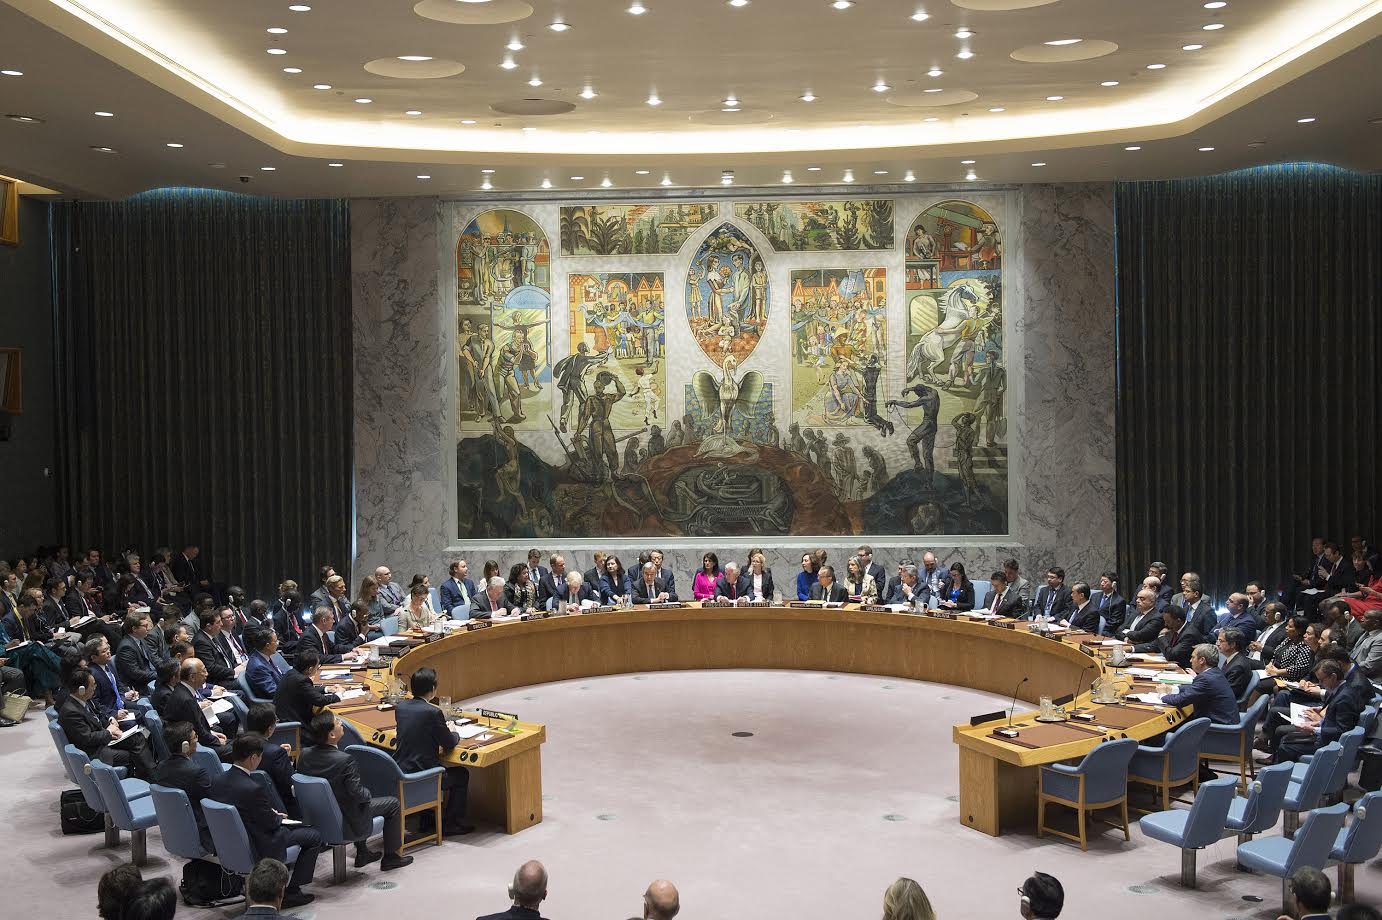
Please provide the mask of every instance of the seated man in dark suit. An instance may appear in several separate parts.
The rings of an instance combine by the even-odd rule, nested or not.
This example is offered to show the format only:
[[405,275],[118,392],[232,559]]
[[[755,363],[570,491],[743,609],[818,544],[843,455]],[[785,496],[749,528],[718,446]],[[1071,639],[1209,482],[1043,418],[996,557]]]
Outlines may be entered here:
[[218,757],[225,760],[229,753],[226,735],[212,728],[209,713],[209,702],[205,705],[196,688],[205,684],[206,670],[199,658],[189,658],[179,667],[179,684],[169,692],[163,703],[162,717],[166,723],[181,721],[192,725],[197,735],[199,744],[216,752]]
[[1245,652],[1247,640],[1243,632],[1234,628],[1220,629],[1215,648],[1219,651],[1219,669],[1224,675],[1236,700],[1241,699],[1250,682],[1254,669]]
[[322,845],[320,834],[309,826],[286,828],[282,823],[286,815],[274,809],[267,789],[249,774],[259,767],[266,740],[258,734],[246,733],[236,738],[232,746],[232,767],[212,779],[212,799],[235,808],[241,816],[255,859],[270,858],[283,862],[286,858],[288,846],[296,845],[302,849],[292,871],[284,901],[284,907],[302,906],[314,900],[314,896],[304,893],[301,888],[312,881],[317,857]]
[[312,740],[302,749],[297,762],[297,773],[324,778],[328,781],[341,813],[345,838],[355,840],[355,867],[360,868],[380,859],[381,853],[369,849],[367,842],[374,816],[385,818],[383,831],[385,851],[382,855],[381,869],[387,871],[410,865],[414,858],[401,855],[403,840],[403,825],[398,798],[390,796],[373,796],[370,790],[362,784],[357,764],[351,755],[339,749],[338,744],[344,733],[344,726],[332,711],[324,710],[314,715],[306,735]]
[[245,673],[246,680],[255,699],[274,700],[283,672],[273,657],[278,648],[278,634],[274,629],[265,625],[249,627],[245,634],[245,644],[249,652]]
[[1107,571],[1101,575],[1099,587],[1101,595],[1097,605],[1100,614],[1105,620],[1104,635],[1115,636],[1123,624],[1127,614],[1127,602],[1118,591],[1117,582],[1117,572]]
[[[395,761],[406,774],[441,766],[439,752],[452,752],[461,739],[447,726],[444,712],[428,702],[436,688],[437,678],[434,669],[422,667],[409,677],[412,698],[395,703],[396,735]],[[442,783],[447,794],[443,809],[443,835],[448,836],[464,835],[474,828],[465,822],[468,773],[464,766],[448,766]]]
[[[646,604],[678,601],[676,594],[667,586],[666,582],[658,579],[656,565],[650,560],[642,566],[642,570],[635,579],[631,579],[630,591],[633,604]],[[748,578],[742,578],[743,583],[748,583]],[[751,585],[746,589],[751,592]]]
[[477,918],[477,920],[543,920],[539,911],[540,905],[547,895],[547,873],[543,865],[535,860],[530,860],[522,865],[516,872],[508,893],[514,904],[506,911]]
[[454,608],[467,605],[473,602],[476,592],[476,586],[468,576],[468,563],[465,559],[451,562],[449,569],[449,577],[439,587],[440,613],[447,617]]
[[122,626],[123,635],[116,650],[115,657],[117,675],[128,686],[139,691],[141,695],[147,693],[156,676],[154,661],[145,639],[154,626],[148,614],[140,613],[130,613],[125,615]]
[[1033,605],[1029,613],[1033,616],[1046,615],[1057,621],[1068,618],[1072,610],[1071,591],[1065,584],[1065,570],[1060,567],[1053,567],[1047,571],[1046,582],[1038,591]]
[[1169,662],[1173,662],[1184,668],[1189,667],[1194,647],[1204,642],[1204,636],[1186,625],[1182,608],[1172,606],[1163,611],[1163,629],[1155,640],[1134,646],[1134,651],[1139,652],[1160,654]]
[[1076,582],[1071,588],[1071,598],[1074,609],[1063,625],[1068,625],[1071,630],[1080,630],[1093,633],[1099,633],[1099,618],[1098,607],[1090,602],[1091,588],[1086,582]]
[[1138,591],[1134,599],[1134,606],[1123,626],[1115,636],[1135,645],[1153,641],[1165,625],[1160,611],[1156,605],[1156,594],[1154,590],[1144,587]]
[[1014,618],[1020,618],[1023,614],[1025,607],[1025,602],[1017,588],[1009,584],[1006,572],[1000,569],[994,571],[990,578],[991,592],[989,600],[989,606],[990,612],[1001,617]]
[[1314,666],[1319,685],[1324,691],[1323,706],[1305,712],[1305,726],[1287,724],[1274,728],[1271,740],[1274,746],[1273,763],[1297,761],[1303,756],[1314,753],[1321,747],[1339,739],[1344,733],[1356,727],[1367,700],[1357,684],[1346,680],[1344,670],[1337,661],[1325,660]]
[[1179,708],[1193,705],[1195,718],[1208,717],[1212,724],[1231,725],[1239,723],[1239,712],[1236,697],[1224,674],[1219,667],[1219,651],[1212,645],[1203,642],[1193,649],[1190,666],[1196,676],[1192,682],[1175,693],[1162,696],[1162,703]]
[[730,561],[725,564],[721,575],[716,581],[714,587],[714,595],[716,600],[722,599],[736,600],[742,598],[751,598],[752,587],[748,578],[740,574],[737,562]]
[[827,564],[820,567],[817,573],[817,582],[811,586],[810,600],[822,600],[828,602],[846,602],[848,598],[846,589],[835,580],[833,566]]
[[312,646],[302,645],[299,649],[293,668],[282,677],[273,703],[281,721],[297,721],[304,726],[310,723],[316,709],[339,701],[339,697],[315,685],[314,679],[320,672],[321,658]]
[[210,796],[212,785],[210,776],[202,765],[191,757],[197,748],[196,730],[187,722],[173,722],[165,725],[164,736],[170,756],[156,767],[152,781],[159,785],[184,791],[188,798],[198,829],[203,849],[215,852],[206,824],[202,803],[203,799]]
[[126,736],[114,719],[102,719],[93,712],[91,704],[96,692],[96,682],[90,670],[79,666],[70,673],[67,683],[68,695],[59,710],[58,722],[68,741],[91,758],[116,767],[127,767],[134,777],[148,780],[151,776],[155,766],[154,756],[143,735],[136,732],[119,747],[111,747],[112,743]]
[[293,790],[292,779],[295,768],[290,752],[290,745],[267,743],[273,737],[278,725],[277,713],[271,703],[253,703],[249,707],[245,731],[259,734],[266,739],[266,744],[259,770],[269,776],[279,801],[274,805],[294,817],[300,816]]

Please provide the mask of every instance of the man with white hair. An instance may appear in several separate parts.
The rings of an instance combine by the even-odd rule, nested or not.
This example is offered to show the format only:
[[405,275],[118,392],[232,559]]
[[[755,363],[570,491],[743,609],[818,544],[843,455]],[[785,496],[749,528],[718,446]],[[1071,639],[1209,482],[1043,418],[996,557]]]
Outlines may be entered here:
[[565,574],[563,590],[552,597],[552,610],[562,610],[568,613],[579,613],[583,603],[598,605],[599,599],[592,590],[590,586],[585,584],[583,576],[580,572],[571,571]]
[[733,561],[725,563],[722,575],[717,580],[714,587],[714,595],[716,600],[727,599],[734,601],[740,598],[751,597],[752,586],[750,580],[745,576],[741,576],[738,564]]
[[504,604],[504,592],[505,584],[504,579],[496,575],[490,578],[484,591],[477,593],[471,612],[471,619],[488,619],[494,615],[503,616],[508,612]]
[[539,911],[541,902],[546,898],[548,878],[544,865],[536,860],[530,860],[522,865],[516,872],[508,891],[514,905],[507,911],[477,918],[477,920],[543,920]]
[[632,601],[636,604],[647,604],[669,602],[675,602],[677,598],[674,592],[658,574],[658,567],[655,562],[649,561],[643,564],[639,576],[631,582]]

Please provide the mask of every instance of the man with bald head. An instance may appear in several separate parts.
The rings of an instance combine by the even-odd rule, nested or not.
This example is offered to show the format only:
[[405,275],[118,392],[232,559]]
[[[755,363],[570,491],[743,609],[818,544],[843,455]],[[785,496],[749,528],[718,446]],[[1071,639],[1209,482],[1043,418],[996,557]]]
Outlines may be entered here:
[[645,894],[643,916],[644,920],[673,920],[679,911],[679,895],[675,886],[668,880],[657,880],[650,884]]
[[542,920],[539,908],[542,901],[546,898],[548,877],[544,866],[538,860],[530,860],[518,868],[509,889],[509,894],[514,904],[507,911],[480,917],[476,920]]

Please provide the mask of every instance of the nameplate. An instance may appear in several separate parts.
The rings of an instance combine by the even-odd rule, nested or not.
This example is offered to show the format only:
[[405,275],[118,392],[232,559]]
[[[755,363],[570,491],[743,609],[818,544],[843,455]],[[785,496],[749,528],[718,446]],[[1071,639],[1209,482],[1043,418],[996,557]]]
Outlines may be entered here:
[[493,719],[507,719],[516,722],[518,718],[516,714],[505,712],[485,709],[481,708],[479,713],[482,718]]
[[465,622],[465,629],[467,632],[487,628],[494,625],[490,620],[478,620],[472,619]]

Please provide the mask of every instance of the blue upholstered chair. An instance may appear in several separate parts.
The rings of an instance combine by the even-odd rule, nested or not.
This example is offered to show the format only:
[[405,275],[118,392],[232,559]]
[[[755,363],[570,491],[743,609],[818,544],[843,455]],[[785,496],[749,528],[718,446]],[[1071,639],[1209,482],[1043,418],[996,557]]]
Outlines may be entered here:
[[346,751],[354,758],[359,769],[362,783],[376,796],[397,796],[401,807],[401,817],[431,810],[436,824],[434,833],[404,843],[403,850],[419,844],[434,841],[439,845],[442,841],[442,806],[443,802],[442,779],[446,768],[440,767],[405,774],[388,753],[367,745],[359,744],[346,747]]
[[1377,856],[1382,849],[1382,791],[1374,791],[1366,794],[1353,805],[1353,820],[1344,830],[1340,831],[1329,854],[1331,859],[1338,862],[1338,894],[1341,904],[1353,903],[1354,898],[1354,886],[1353,871],[1356,864],[1367,862]]
[[216,859],[209,846],[210,840],[203,841],[190,801],[185,791],[156,784],[150,784],[150,795],[164,847],[171,855],[187,859]]
[[1236,725],[1210,725],[1201,743],[1199,758],[1206,761],[1232,763],[1237,765],[1240,777],[1240,792],[1245,792],[1248,781],[1255,771],[1252,743],[1256,728],[1260,723],[1270,702],[1266,695],[1258,699],[1241,717]]
[[72,769],[65,752],[68,742],[64,732],[56,720],[50,720],[48,724],[50,735],[54,743],[64,771],[68,778],[74,785],[78,783],[77,777],[73,774]]
[[1162,810],[1170,808],[1171,789],[1188,784],[1197,790],[1199,781],[1199,750],[1211,720],[1202,717],[1185,722],[1165,735],[1162,746],[1139,745],[1130,762],[1127,775],[1128,782],[1147,785],[1160,790]]
[[[1321,795],[1321,801],[1327,803],[1340,800],[1348,782],[1348,776],[1357,764],[1359,750],[1365,738],[1365,729],[1360,725],[1344,733],[1339,739],[1340,753],[1333,770],[1326,780]],[[1309,755],[1293,766],[1292,780],[1302,781],[1314,755]]]
[[150,786],[144,785],[140,794],[132,799],[127,795],[120,776],[116,769],[98,760],[89,763],[93,780],[107,808],[107,819],[117,828],[131,834],[131,862],[136,866],[144,866],[147,861],[146,830],[158,824],[150,793]]
[[1192,889],[1196,887],[1196,856],[1198,850],[1217,842],[1221,838],[1237,784],[1237,777],[1228,776],[1208,782],[1201,786],[1190,809],[1172,809],[1146,815],[1139,820],[1140,829],[1146,837],[1182,848],[1181,886]]
[[[202,799],[202,806],[204,815],[219,862],[225,870],[247,877],[253,869],[257,861],[239,813],[236,809],[226,804],[210,799]],[[287,846],[285,863],[291,867],[296,861],[301,851],[298,845]]]
[[[89,808],[105,816],[105,837],[107,846],[113,848],[119,845],[119,830],[113,823],[110,813],[92,774],[90,758],[83,751],[68,743],[63,750],[70,772],[75,779]],[[142,780],[124,777],[124,768],[118,768],[117,775],[127,798],[136,798],[149,795],[149,785]]]
[[[1080,844],[1083,851],[1087,849],[1086,816],[1088,812],[1121,805],[1121,823],[1126,840],[1130,840],[1127,812],[1127,774],[1128,764],[1136,752],[1137,742],[1130,738],[1098,744],[1077,765],[1057,764],[1041,766],[1038,795],[1038,835],[1044,837],[1047,831]],[[1078,837],[1048,827],[1045,822],[1047,802],[1069,807],[1077,811]]]
[[164,733],[164,724],[160,715],[151,708],[144,714],[144,727],[148,730],[156,759],[160,762],[168,758],[169,754]]
[[[339,885],[347,880],[347,844],[353,844],[356,840],[346,838],[343,817],[329,781],[324,778],[294,773],[292,777],[295,797],[301,810],[304,822],[312,826],[320,833],[324,845],[331,847],[333,854],[333,881]],[[380,816],[373,818],[369,836],[374,837],[383,833],[384,818]]]
[[1341,802],[1337,805],[1316,809],[1308,815],[1293,840],[1283,836],[1261,838],[1240,845],[1237,850],[1239,864],[1249,869],[1276,876],[1282,879],[1282,893],[1283,913],[1290,913],[1286,895],[1286,880],[1296,869],[1307,866],[1322,869],[1329,860],[1331,851],[1350,808]]
[[1299,821],[1299,815],[1320,805],[1328,782],[1332,776],[1342,751],[1340,742],[1332,742],[1316,752],[1306,766],[1305,774],[1299,779],[1292,779],[1283,800],[1283,834],[1288,837],[1292,836]]
[[1261,833],[1275,826],[1280,817],[1282,805],[1291,777],[1292,763],[1283,763],[1265,767],[1259,771],[1250,788],[1247,796],[1237,796],[1230,805],[1224,827],[1237,833],[1239,844],[1249,841],[1256,834]]

